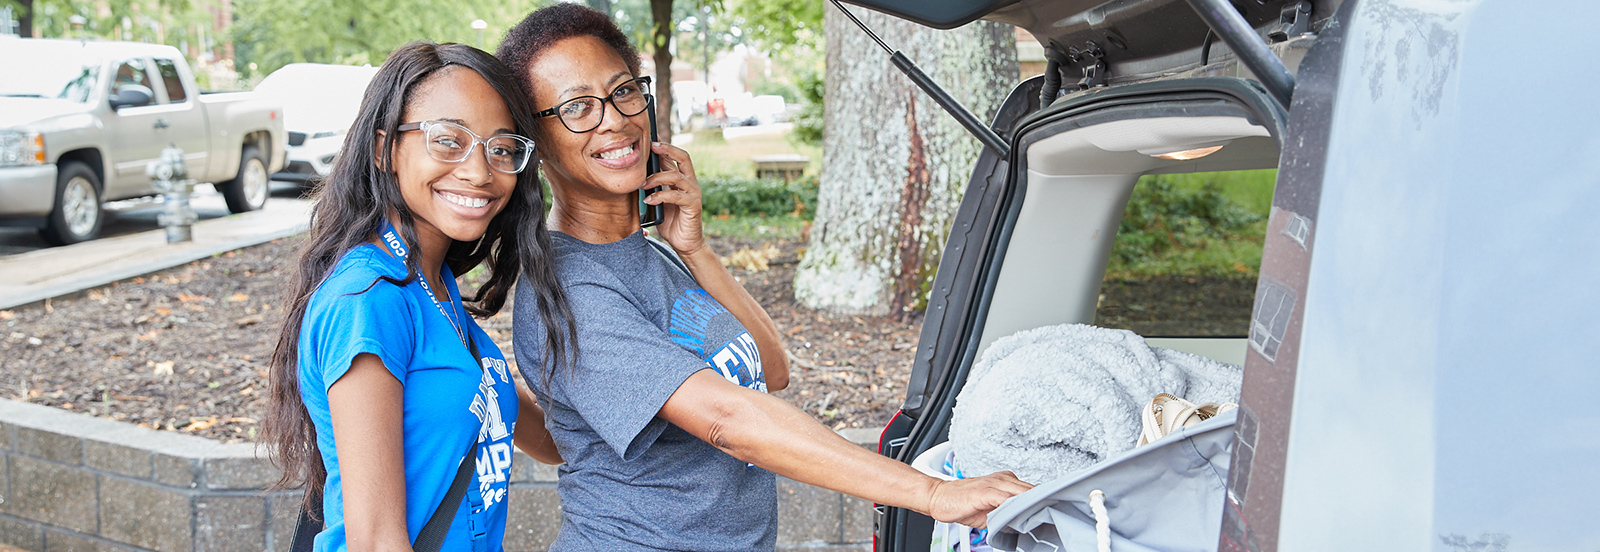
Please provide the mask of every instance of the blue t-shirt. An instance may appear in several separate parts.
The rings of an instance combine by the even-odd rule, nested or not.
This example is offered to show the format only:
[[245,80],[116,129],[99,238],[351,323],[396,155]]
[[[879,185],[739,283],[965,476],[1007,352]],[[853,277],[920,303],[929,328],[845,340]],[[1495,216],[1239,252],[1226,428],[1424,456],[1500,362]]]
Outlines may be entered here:
[[462,322],[473,337],[481,359],[476,363],[449,321],[423,289],[420,278],[403,287],[379,279],[382,275],[403,280],[407,270],[401,260],[368,243],[346,252],[311,298],[301,326],[298,357],[301,395],[314,424],[327,475],[324,491],[325,530],[316,536],[315,551],[346,551],[340,463],[333,436],[327,389],[348,371],[357,354],[371,353],[403,384],[403,439],[407,526],[412,542],[443,499],[467,451],[475,441],[479,446],[475,475],[454,517],[441,551],[500,551],[506,519],[507,483],[510,475],[514,426],[518,410],[517,394],[505,361],[494,342],[463,309],[448,267],[442,273],[451,301],[440,304]]
[[514,310],[514,335],[520,372],[544,407],[546,425],[566,463],[560,467],[558,489],[562,501],[563,523],[551,550],[562,552],[716,551],[743,552],[773,550],[776,536],[776,496],[774,474],[732,457],[656,415],[688,376],[709,368],[735,384],[766,391],[759,351],[746,328],[681,268],[637,233],[611,244],[590,244],[554,231],[559,282],[565,289],[575,321],[578,344],[577,364],[546,379],[542,355],[545,332],[528,279],[519,284]]

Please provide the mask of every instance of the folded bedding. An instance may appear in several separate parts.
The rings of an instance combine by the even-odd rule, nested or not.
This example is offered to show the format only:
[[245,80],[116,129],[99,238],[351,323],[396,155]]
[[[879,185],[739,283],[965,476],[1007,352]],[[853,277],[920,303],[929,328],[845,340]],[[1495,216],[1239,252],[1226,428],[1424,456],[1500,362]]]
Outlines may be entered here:
[[1243,368],[1175,350],[1150,347],[1137,333],[1079,324],[1067,324],[1026,330],[995,341],[974,365],[952,413],[950,439],[958,467],[970,477],[1010,469],[1021,479],[1037,484],[1059,478],[1134,447],[1140,433],[1140,408],[1160,392],[1198,402],[1237,402]]

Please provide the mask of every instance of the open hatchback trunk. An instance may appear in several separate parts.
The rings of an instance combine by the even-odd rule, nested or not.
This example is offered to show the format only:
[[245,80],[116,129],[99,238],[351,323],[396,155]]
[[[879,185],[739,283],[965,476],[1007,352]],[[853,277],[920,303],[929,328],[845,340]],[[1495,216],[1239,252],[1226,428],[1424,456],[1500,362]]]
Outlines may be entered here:
[[[1492,82],[1496,43],[1543,24],[1508,1],[1238,0],[1231,3],[1255,40],[1291,78],[1293,103],[1260,79],[1195,10],[1204,0],[845,0],[933,27],[950,29],[982,18],[1026,28],[1044,46],[1060,84],[1046,75],[1018,84],[991,123],[1011,151],[984,150],[975,165],[933,284],[905,403],[884,432],[879,453],[907,462],[948,439],[953,405],[975,361],[991,342],[1019,331],[1066,323],[1092,324],[1118,226],[1136,181],[1155,174],[1278,169],[1250,322],[1238,335],[1146,336],[1148,343],[1245,366],[1219,539],[1196,543],[1195,550],[1261,551],[1315,549],[1493,550],[1503,535],[1533,544],[1560,542],[1600,550],[1600,530],[1588,523],[1555,524],[1549,514],[1600,492],[1593,470],[1559,459],[1478,461],[1477,443],[1542,451],[1552,446],[1512,426],[1570,427],[1558,404],[1584,401],[1575,387],[1600,388],[1600,370],[1563,367],[1558,359],[1600,355],[1600,292],[1585,291],[1568,303],[1528,301],[1548,285],[1590,288],[1572,274],[1600,272],[1600,222],[1558,206],[1600,199],[1592,173],[1584,186],[1564,185],[1564,168],[1600,157],[1600,144],[1584,130],[1600,123],[1592,106],[1577,114],[1552,106],[1584,104],[1571,91],[1593,89],[1600,66],[1591,55],[1576,68],[1550,55],[1534,88],[1519,87],[1514,100]],[[933,520],[905,509],[881,508],[874,542],[880,552],[928,551]],[[1459,417],[1458,394],[1519,404],[1492,424],[1482,416]],[[1527,233],[1546,224],[1569,236],[1584,235],[1590,248],[1573,257]],[[1496,492],[1536,513],[1500,516],[1466,504],[1487,497]],[[1564,323],[1543,336],[1509,330],[1506,313]],[[1573,28],[1556,51],[1600,51],[1600,38]],[[1501,396],[1507,382],[1485,363],[1517,357],[1516,398]],[[1476,239],[1494,231],[1527,237],[1520,243],[1496,238],[1480,258]],[[1561,5],[1594,15],[1600,8],[1574,0]],[[1495,201],[1525,206],[1508,213],[1491,209]],[[1465,135],[1505,149],[1491,155]],[[1512,129],[1539,139],[1501,140]],[[1582,450],[1600,453],[1600,439],[1588,438]],[[1502,428],[1490,438],[1480,434],[1485,422]],[[1461,231],[1429,229],[1415,217]],[[1511,181],[1537,183],[1508,190]]]

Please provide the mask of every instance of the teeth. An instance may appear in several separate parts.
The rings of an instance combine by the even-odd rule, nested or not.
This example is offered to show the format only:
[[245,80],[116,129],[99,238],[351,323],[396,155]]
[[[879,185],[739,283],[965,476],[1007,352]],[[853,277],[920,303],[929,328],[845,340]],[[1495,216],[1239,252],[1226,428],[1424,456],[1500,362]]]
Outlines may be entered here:
[[452,203],[470,208],[479,208],[488,205],[489,200],[481,198],[471,198],[454,194],[441,192],[440,196]]
[[597,157],[601,159],[605,159],[609,160],[621,158],[632,153],[635,149],[631,146],[626,146],[621,148],[598,154]]

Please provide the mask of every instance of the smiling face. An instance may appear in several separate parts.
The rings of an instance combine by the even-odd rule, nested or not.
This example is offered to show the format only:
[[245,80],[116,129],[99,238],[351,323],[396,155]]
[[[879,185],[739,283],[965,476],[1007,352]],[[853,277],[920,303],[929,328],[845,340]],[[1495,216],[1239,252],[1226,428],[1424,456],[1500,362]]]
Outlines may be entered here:
[[[403,199],[416,218],[416,231],[420,245],[441,244],[448,248],[449,240],[473,241],[483,236],[491,220],[506,206],[517,183],[517,175],[491,169],[480,143],[463,162],[453,163],[434,159],[426,149],[426,132],[417,130],[401,133],[394,149],[394,167]],[[448,121],[465,127],[480,136],[514,133],[514,121],[504,100],[487,81],[471,69],[454,66],[444,68],[416,87],[406,109],[404,122]]]
[[[540,118],[539,123],[543,137],[539,145],[546,175],[559,199],[575,195],[607,201],[630,199],[623,196],[639,189],[646,176],[646,158],[649,148],[649,113],[641,112],[631,117],[624,117],[609,102],[604,105],[605,114],[598,128],[584,133],[572,133],[555,116]],[[574,97],[587,96],[605,97],[619,85],[633,78],[621,55],[598,38],[584,35],[563,39],[544,50],[530,65],[529,78],[537,110],[545,110]]]

